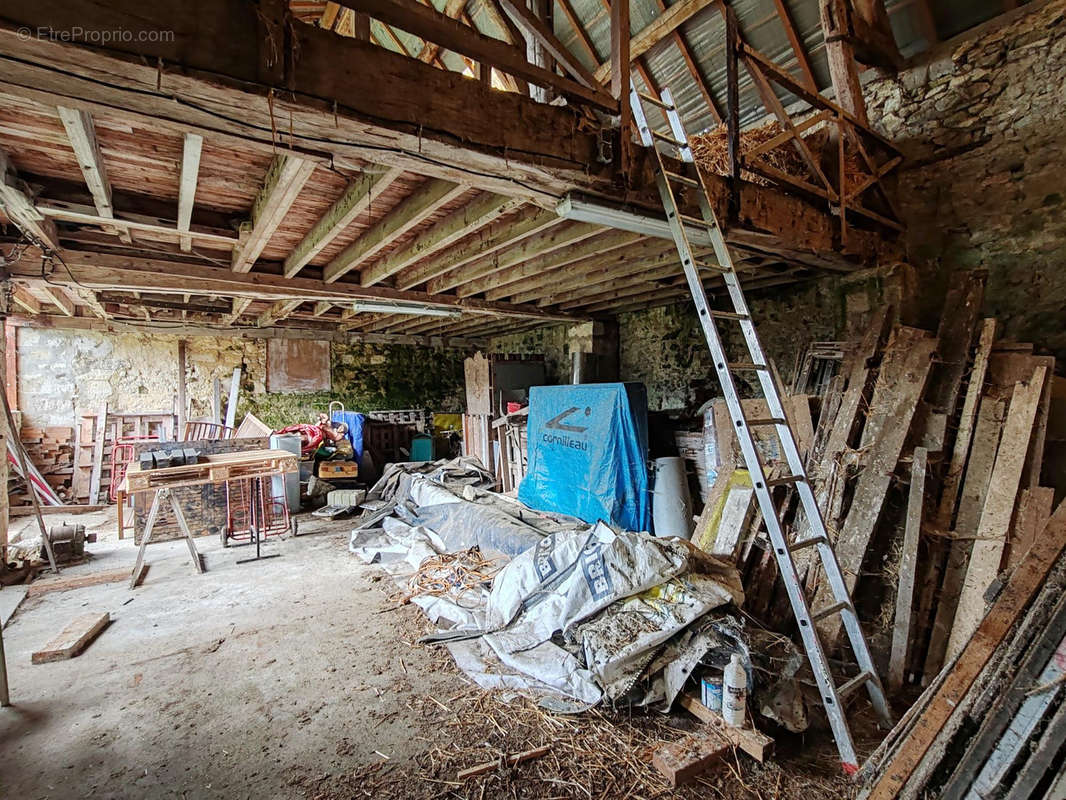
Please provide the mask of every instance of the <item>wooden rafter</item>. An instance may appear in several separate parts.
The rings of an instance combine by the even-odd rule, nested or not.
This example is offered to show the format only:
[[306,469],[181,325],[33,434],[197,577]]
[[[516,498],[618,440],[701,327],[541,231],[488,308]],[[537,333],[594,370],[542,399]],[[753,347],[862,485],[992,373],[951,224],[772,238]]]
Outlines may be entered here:
[[[421,50],[417,55],[417,59],[426,63],[430,63],[437,59],[442,49],[441,45],[425,40]],[[459,18],[466,6],[467,0],[447,0],[443,12],[446,17],[453,19]]]
[[570,0],[555,0],[562,10],[575,34],[576,40],[582,47],[588,55],[591,61],[596,64],[600,64],[600,58],[593,43],[571,3]]
[[777,15],[783,26],[806,85],[812,91],[818,92],[817,82],[814,75],[805,46],[799,37],[790,12],[784,0],[774,0]]
[[359,269],[377,254],[406,232],[416,227],[437,210],[466,192],[469,187],[441,180],[430,180],[417,189],[384,217],[369,228],[354,242],[337,255],[323,270],[324,279],[328,282],[333,282],[354,269]]
[[345,0],[343,5],[368,14],[376,19],[407,31],[425,40],[432,41],[449,50],[510,73],[535,85],[549,88],[573,100],[612,112],[618,105],[600,89],[587,87],[575,81],[556,75],[548,70],[529,63],[522,52],[493,38],[488,37],[413,0]]
[[558,39],[552,30],[527,7],[524,0],[499,0],[502,6],[516,24],[551,54],[552,58],[558,63],[578,81],[589,88],[598,88],[599,84],[592,74]]
[[[656,18],[643,29],[631,38],[629,45],[629,60],[636,59],[645,53],[669,35],[681,25],[703,10],[722,0],[680,0]],[[610,62],[605,62],[595,71],[597,81],[604,82],[611,76],[612,68]]]

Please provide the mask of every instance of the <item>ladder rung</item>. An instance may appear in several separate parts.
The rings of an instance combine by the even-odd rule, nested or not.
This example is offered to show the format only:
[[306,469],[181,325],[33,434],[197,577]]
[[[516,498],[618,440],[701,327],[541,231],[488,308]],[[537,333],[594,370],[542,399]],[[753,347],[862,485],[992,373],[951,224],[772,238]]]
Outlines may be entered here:
[[750,315],[733,312],[712,310],[710,313],[712,317],[716,318],[742,321],[746,321],[751,319]]
[[796,552],[805,548],[828,542],[827,538],[821,535],[817,535],[794,543],[788,548],[792,552]]
[[670,110],[674,108],[674,106],[670,105],[655,97],[638,91],[638,95],[642,100],[665,110]]
[[696,217],[689,215],[683,214],[679,212],[677,217],[684,222],[692,225],[706,227],[714,227],[714,222],[709,222],[700,217]]
[[687,148],[689,143],[680,141],[653,129],[651,132],[653,137],[678,148]]
[[817,622],[839,613],[840,612],[850,608],[850,603],[842,601],[826,607],[811,615],[812,621]]
[[731,272],[731,268],[715,263],[703,262],[697,261],[696,265],[698,269],[703,269],[724,274]]
[[806,476],[802,475],[789,475],[767,480],[765,484],[769,487],[776,487],[774,486],[802,483],[806,481]]
[[753,362],[729,362],[728,366],[730,370],[751,371],[764,371],[769,369],[768,365],[762,364],[757,364]]
[[701,184],[698,180],[676,173],[664,170],[664,173],[668,179],[695,188],[700,188]]
[[783,418],[761,418],[759,419],[746,420],[749,427],[775,426],[784,424],[788,421]]
[[868,670],[860,673],[837,688],[837,696],[842,700],[867,683],[873,680],[874,676]]

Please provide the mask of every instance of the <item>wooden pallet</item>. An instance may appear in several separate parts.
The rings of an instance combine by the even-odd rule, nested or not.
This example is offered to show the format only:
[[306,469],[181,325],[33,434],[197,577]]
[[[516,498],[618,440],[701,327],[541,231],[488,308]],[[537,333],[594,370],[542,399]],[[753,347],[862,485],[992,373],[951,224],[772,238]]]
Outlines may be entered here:
[[296,454],[281,450],[256,450],[250,451],[205,456],[207,460],[202,463],[146,470],[142,470],[139,465],[132,465],[127,471],[125,479],[126,486],[125,491],[129,493],[143,492],[155,489],[223,483],[232,480],[270,476],[297,471],[299,466]]

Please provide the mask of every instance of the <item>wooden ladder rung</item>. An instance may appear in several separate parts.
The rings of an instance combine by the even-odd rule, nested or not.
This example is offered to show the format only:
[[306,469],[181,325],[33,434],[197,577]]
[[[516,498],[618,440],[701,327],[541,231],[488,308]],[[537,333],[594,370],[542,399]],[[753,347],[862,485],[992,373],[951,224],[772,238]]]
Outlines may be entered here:
[[638,97],[642,100],[665,110],[672,110],[674,107],[651,95],[638,91]]
[[664,170],[664,173],[668,179],[694,188],[700,188],[702,184],[697,180],[677,173]]

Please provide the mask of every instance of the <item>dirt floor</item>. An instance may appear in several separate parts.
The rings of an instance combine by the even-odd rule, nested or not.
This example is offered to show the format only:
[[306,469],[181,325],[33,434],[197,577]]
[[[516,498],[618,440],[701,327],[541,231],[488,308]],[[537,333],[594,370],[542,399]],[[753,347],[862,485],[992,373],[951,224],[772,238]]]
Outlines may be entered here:
[[[183,541],[153,544],[148,550],[149,572],[143,585],[132,591],[119,582],[25,599],[4,631],[13,707],[0,709],[0,798],[262,798],[579,797],[841,798],[851,795],[851,785],[840,776],[834,749],[824,736],[779,743],[779,758],[763,767],[737,754],[694,786],[670,791],[650,765],[651,750],[695,728],[687,714],[549,716],[526,699],[485,694],[455,669],[446,651],[420,646],[416,639],[430,628],[418,609],[388,601],[395,587],[378,568],[362,566],[346,552],[347,526],[303,519],[300,537],[271,542],[263,551],[281,556],[254,563],[234,563],[253,554],[246,548],[222,549],[215,538],[197,539],[208,572],[197,576]],[[90,611],[110,612],[113,622],[79,658],[33,666],[29,657],[76,616]],[[91,544],[92,563],[63,570],[65,575],[132,566],[136,550],[129,540]],[[459,781],[458,770],[544,745],[548,753],[527,763]]]

